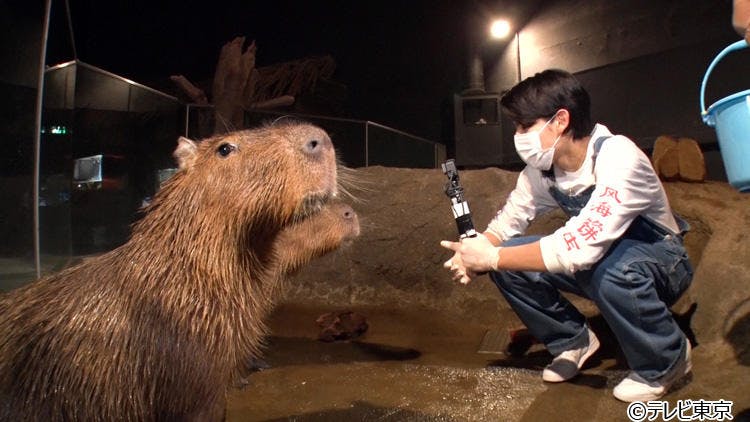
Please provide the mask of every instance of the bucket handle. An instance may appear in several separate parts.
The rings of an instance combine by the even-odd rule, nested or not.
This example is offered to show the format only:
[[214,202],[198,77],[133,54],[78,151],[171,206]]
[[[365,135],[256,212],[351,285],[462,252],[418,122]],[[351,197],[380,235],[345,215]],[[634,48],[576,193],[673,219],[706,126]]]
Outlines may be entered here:
[[708,124],[708,111],[706,111],[706,84],[708,81],[708,74],[709,76],[718,62],[728,54],[735,51],[750,47],[746,40],[740,40],[731,44],[730,44],[725,48],[719,54],[711,63],[706,70],[706,73],[703,77],[703,82],[701,82],[701,115],[704,123]]
[[740,40],[731,44],[725,48],[716,56],[707,69],[701,84],[700,95],[700,99],[701,115],[704,123],[709,124],[709,117],[705,105],[705,90],[708,78],[710,74],[719,61],[731,52],[750,47],[746,40]]

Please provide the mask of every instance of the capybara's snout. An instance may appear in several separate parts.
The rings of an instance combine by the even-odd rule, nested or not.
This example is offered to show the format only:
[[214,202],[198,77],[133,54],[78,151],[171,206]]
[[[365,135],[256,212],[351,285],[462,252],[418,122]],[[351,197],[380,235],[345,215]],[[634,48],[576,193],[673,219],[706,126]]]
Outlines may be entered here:
[[328,134],[322,129],[312,125],[300,125],[294,129],[289,139],[301,153],[302,168],[300,176],[307,186],[306,191],[306,205],[313,204],[317,206],[320,201],[325,202],[329,198],[337,195],[337,166],[334,146]]
[[290,128],[290,135],[288,139],[302,152],[303,156],[309,159],[327,161],[335,156],[333,144],[327,132],[317,126],[306,124],[300,124]]
[[351,206],[343,203],[339,203],[337,212],[339,217],[342,221],[348,228],[348,233],[344,237],[345,239],[349,238],[350,239],[359,236],[360,232],[360,227],[358,218],[357,214]]
[[355,213],[353,208],[348,205],[343,205],[345,206],[342,206],[341,214],[341,218],[348,221],[356,221],[357,219],[357,213]]
[[326,134],[317,135],[312,135],[303,141],[302,149],[303,153],[312,158],[318,159],[325,158],[326,153],[329,155],[333,153],[333,144]]

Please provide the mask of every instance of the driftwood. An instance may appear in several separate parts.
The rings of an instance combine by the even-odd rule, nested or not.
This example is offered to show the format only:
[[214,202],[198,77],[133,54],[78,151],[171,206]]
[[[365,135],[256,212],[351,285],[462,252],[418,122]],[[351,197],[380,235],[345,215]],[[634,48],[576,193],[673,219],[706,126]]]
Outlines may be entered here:
[[182,75],[174,75],[169,77],[191,102],[200,105],[209,105],[209,96],[214,108],[213,133],[221,133],[243,127],[244,110],[269,109],[294,105],[295,97],[313,91],[320,78],[331,78],[335,69],[335,62],[331,56],[306,58],[273,65],[256,69],[256,54],[257,48],[254,41],[244,49],[245,37],[238,37],[224,44],[221,50],[212,82],[210,96]]
[[677,153],[677,138],[669,135],[662,135],[657,138],[655,142],[652,154],[652,163],[657,174],[664,180],[675,180],[679,174],[679,157]]
[[243,110],[245,103],[245,94],[254,90],[253,84],[248,84],[252,72],[255,68],[256,45],[253,41],[243,52],[245,37],[238,37],[223,46],[221,50],[213,80],[212,93],[214,108],[217,119],[217,123],[222,120],[227,129],[236,129],[242,127],[243,119]]
[[669,181],[679,180],[689,182],[704,182],[706,174],[705,158],[698,144],[694,139],[688,138],[678,138],[668,135],[662,135],[657,138],[655,142],[652,154],[652,162],[655,170],[661,179]]
[[296,97],[289,95],[282,95],[282,96],[274,98],[270,100],[256,102],[247,107],[247,109],[271,109],[273,108],[291,106],[294,102]]
[[188,97],[193,103],[201,105],[207,105],[208,101],[207,97],[204,91],[191,83],[187,78],[182,75],[173,75],[169,77]]
[[257,99],[271,99],[286,94],[296,96],[313,90],[318,80],[322,78],[331,78],[335,69],[335,63],[332,57],[328,56],[307,58],[268,66],[258,69],[261,82],[258,87]]

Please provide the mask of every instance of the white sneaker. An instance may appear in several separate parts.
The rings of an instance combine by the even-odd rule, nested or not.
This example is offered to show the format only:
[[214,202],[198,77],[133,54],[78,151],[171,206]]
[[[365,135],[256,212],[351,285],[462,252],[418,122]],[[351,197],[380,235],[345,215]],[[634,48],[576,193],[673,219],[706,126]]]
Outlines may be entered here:
[[644,379],[636,373],[632,372],[615,387],[613,393],[616,398],[625,402],[645,401],[657,400],[668,392],[673,383],[680,379],[691,371],[692,367],[691,358],[691,347],[690,342],[686,340],[687,344],[686,349],[685,358],[680,360],[671,371],[658,380],[654,381],[648,381]]
[[543,370],[542,377],[545,382],[562,382],[570,379],[577,375],[580,369],[589,357],[593,355],[600,346],[600,342],[592,330],[588,329],[589,342],[587,346],[580,348],[566,351],[555,357],[551,363]]

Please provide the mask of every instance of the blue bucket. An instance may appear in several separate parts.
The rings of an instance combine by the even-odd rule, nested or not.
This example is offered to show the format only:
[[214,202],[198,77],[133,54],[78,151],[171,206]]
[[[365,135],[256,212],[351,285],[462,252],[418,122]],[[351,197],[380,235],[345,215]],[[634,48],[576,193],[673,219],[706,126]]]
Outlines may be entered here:
[[721,154],[725,167],[729,183],[741,192],[750,192],[750,89],[733,94],[718,101],[706,109],[704,99],[706,86],[709,75],[718,62],[730,52],[750,47],[744,39],[730,45],[720,52],[709,66],[705,74],[701,85],[700,98],[701,115],[704,123],[716,129]]

